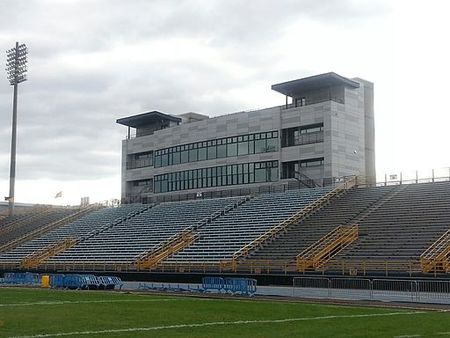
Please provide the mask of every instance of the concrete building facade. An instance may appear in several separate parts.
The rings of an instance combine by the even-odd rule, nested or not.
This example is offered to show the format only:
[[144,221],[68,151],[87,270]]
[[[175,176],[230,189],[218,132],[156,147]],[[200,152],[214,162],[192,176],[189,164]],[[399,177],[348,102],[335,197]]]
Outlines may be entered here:
[[349,79],[334,73],[328,73],[273,85],[272,89],[284,95],[284,105],[258,110],[235,113],[211,118],[202,114],[189,113],[176,116],[153,111],[120,119],[116,122],[128,127],[127,137],[122,144],[122,199],[126,202],[133,202],[151,200],[158,196],[192,193],[197,195],[204,192],[282,184],[295,180],[306,184],[321,185],[328,184],[337,178],[352,175],[365,176],[369,182],[375,180],[374,120],[373,99],[373,83],[357,78]]

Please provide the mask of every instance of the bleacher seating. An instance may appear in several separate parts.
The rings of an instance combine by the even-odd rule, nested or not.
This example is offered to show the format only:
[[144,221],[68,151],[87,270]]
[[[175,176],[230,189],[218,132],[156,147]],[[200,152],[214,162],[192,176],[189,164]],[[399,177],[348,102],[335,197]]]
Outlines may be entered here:
[[192,245],[170,257],[166,262],[218,262],[226,259],[230,259],[234,253],[242,247],[299,210],[303,208],[330,190],[329,188],[314,188],[310,189],[293,190],[283,193],[262,194],[258,196],[208,225],[200,229],[199,234],[199,238]]
[[292,227],[286,232],[273,241],[251,255],[248,259],[257,260],[292,260],[305,249],[338,226],[346,224],[352,220],[395,188],[388,185],[388,187],[368,188],[353,188],[345,194],[338,197],[333,200],[327,205],[304,221]]
[[[22,244],[11,250],[0,254],[0,262],[18,263],[31,254],[67,238],[75,238],[77,242],[73,246],[48,258],[45,263],[54,264],[88,263],[123,264],[136,268],[136,261],[144,253],[150,253],[173,237],[187,229],[196,233],[193,241],[163,257],[162,266],[186,266],[199,263],[218,267],[222,261],[230,262],[234,253],[328,192],[332,188],[312,188],[273,193],[266,193],[248,197],[245,202],[220,214],[216,219],[210,219],[212,215],[239,201],[243,201],[244,197],[234,197],[161,203],[157,205],[126,205],[116,208],[107,208],[93,212],[74,222],[60,227]],[[377,187],[355,187],[334,198],[297,224],[291,225],[273,239],[238,261],[243,267],[264,261],[294,262],[297,255],[339,226],[358,224],[358,238],[334,256],[324,267],[336,267],[336,262],[374,261],[379,262],[399,260],[418,261],[421,254],[444,233],[450,228],[450,181]],[[4,219],[0,231],[14,224],[10,218],[7,224]],[[1,237],[0,244],[8,239]],[[200,222],[203,226],[195,227]]]
[[9,242],[44,225],[48,224],[63,218],[75,212],[78,209],[66,208],[47,208],[33,212],[16,216],[8,217],[0,228],[0,246]]
[[225,198],[163,203],[129,220],[111,228],[98,235],[81,242],[77,245],[49,259],[48,263],[83,262],[121,262],[132,263],[136,260],[138,255],[155,247],[175,234],[220,210],[243,197],[235,197],[233,198]]
[[140,210],[149,208],[148,206],[136,205],[133,204],[129,205],[125,205],[118,208],[107,208],[92,212],[72,223],[67,224],[30,241],[26,242],[10,251],[0,254],[0,262],[18,263],[28,255],[58,242],[67,238],[79,238],[87,235],[96,230],[108,225],[117,220],[125,217],[129,214],[133,214]]
[[405,185],[403,190],[390,199],[379,209],[372,213],[360,223],[360,229],[359,240],[338,255],[335,259],[354,260],[418,260],[421,254],[435,241],[450,228],[450,182],[440,182],[436,183],[428,183]]

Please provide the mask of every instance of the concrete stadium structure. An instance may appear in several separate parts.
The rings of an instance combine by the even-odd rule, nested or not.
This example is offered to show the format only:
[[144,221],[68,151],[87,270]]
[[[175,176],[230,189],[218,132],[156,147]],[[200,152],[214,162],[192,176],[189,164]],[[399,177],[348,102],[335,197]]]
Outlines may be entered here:
[[327,73],[273,85],[272,89],[284,95],[285,99],[284,105],[258,110],[241,112],[210,118],[202,114],[188,113],[176,116],[154,111],[118,119],[117,123],[128,126],[127,138],[122,142],[122,202],[149,202],[162,197],[186,194],[197,196],[201,193],[216,192],[234,189],[257,189],[267,186],[281,185],[296,182],[310,186],[322,186],[334,182],[335,178],[353,175],[364,176],[370,182],[375,182],[374,118],[373,99],[373,83],[357,78],[349,79],[334,73]]

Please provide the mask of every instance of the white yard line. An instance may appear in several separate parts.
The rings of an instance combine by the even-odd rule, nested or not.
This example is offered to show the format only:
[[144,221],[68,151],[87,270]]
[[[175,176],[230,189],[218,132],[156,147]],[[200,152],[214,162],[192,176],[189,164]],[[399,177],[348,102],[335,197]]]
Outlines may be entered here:
[[177,301],[180,299],[172,298],[163,298],[159,299],[137,299],[123,300],[125,299],[117,300],[97,300],[75,301],[46,301],[36,302],[20,303],[0,304],[0,308],[5,307],[17,307],[28,306],[51,305],[55,305],[78,304],[102,303],[113,303],[136,302],[158,302],[173,301]]
[[[423,335],[419,334],[414,334],[410,335],[403,335],[393,336],[393,338],[410,338],[423,337]],[[438,332],[432,335],[440,335],[444,336],[445,335],[450,335],[450,331],[448,332]]]
[[331,319],[356,318],[379,317],[410,315],[414,315],[426,313],[427,312],[416,311],[412,312],[394,312],[369,314],[341,315],[335,315],[315,317],[304,317],[280,319],[254,320],[226,321],[185,324],[170,325],[147,327],[140,327],[119,329],[115,329],[92,331],[83,331],[67,332],[43,334],[24,336],[14,336],[8,338],[36,338],[59,337],[65,336],[88,335],[101,334],[122,333],[135,332],[152,331],[172,329],[192,328],[229,325],[267,324],[276,323],[282,323],[306,321],[326,320]]

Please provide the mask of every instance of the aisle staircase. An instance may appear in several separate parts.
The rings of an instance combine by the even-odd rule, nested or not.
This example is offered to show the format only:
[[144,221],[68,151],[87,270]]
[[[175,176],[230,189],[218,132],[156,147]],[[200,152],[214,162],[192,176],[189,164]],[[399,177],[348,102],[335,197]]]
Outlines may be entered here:
[[420,257],[420,262],[423,273],[446,273],[450,272],[450,228],[424,252]]
[[75,245],[78,241],[74,238],[66,238],[61,241],[50,245],[25,257],[20,264],[21,268],[26,269],[31,269],[36,268],[43,262],[49,258]]
[[297,224],[317,211],[329,203],[332,199],[342,195],[355,186],[356,182],[356,177],[351,177],[308,205],[270,229],[257,238],[234,253],[232,259],[231,266],[235,266],[238,260],[246,258],[251,252],[261,247],[271,241],[284,232],[292,225]]
[[176,253],[186,248],[193,243],[199,238],[198,230],[204,226],[227,214],[231,211],[239,207],[255,197],[252,195],[248,195],[226,206],[222,209],[217,211],[201,220],[194,225],[188,227],[164,241],[155,247],[139,255],[134,263],[138,271],[151,269],[156,267],[160,263]]
[[0,247],[0,253],[6,252],[11,250],[26,242],[38,237],[48,232],[63,226],[72,222],[93,211],[102,208],[98,205],[90,205],[86,207],[81,209],[80,209],[74,213],[59,220],[48,224],[28,233],[23,236],[16,239],[1,246]]
[[321,238],[316,242],[306,249],[296,257],[297,270],[301,272],[316,270],[322,267],[333,257],[352,243],[358,239],[358,224],[347,226],[339,226]]
[[195,241],[198,237],[198,233],[195,233],[193,229],[176,234],[167,240],[168,241],[163,242],[154,249],[139,256],[136,262],[136,267],[138,271],[150,269],[155,267],[161,262],[170,256],[179,251],[185,248]]

